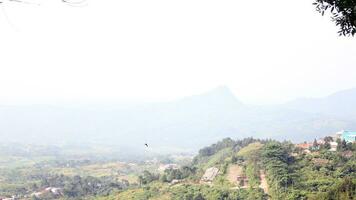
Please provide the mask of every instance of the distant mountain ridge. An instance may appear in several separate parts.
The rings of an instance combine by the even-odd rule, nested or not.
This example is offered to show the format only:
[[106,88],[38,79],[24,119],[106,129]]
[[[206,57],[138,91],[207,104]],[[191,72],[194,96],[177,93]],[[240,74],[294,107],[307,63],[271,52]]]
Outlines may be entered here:
[[323,98],[311,98],[299,99],[289,102],[284,105],[285,108],[293,109],[306,112],[313,113],[319,113],[346,119],[350,119],[356,120],[356,88],[340,91]]
[[[287,104],[272,106],[258,106],[246,105],[239,101],[227,87],[219,87],[209,92],[184,98],[173,102],[144,104],[125,108],[113,106],[111,110],[106,106],[101,110],[99,105],[92,110],[90,106],[77,108],[73,107],[39,106],[22,106],[0,107],[0,141],[14,141],[28,143],[57,144],[75,143],[82,144],[101,144],[116,145],[122,147],[143,149],[143,143],[149,143],[151,149],[159,150],[176,149],[189,149],[196,150],[203,146],[225,137],[240,138],[249,137],[283,139],[298,141],[309,140],[336,132],[342,129],[349,129],[356,130],[356,120],[350,117],[342,116],[338,109],[345,109],[350,116],[355,116],[356,112],[349,108],[356,105],[356,101],[346,101],[342,99],[352,99],[356,93],[356,89],[329,96],[324,99],[316,99],[305,101],[297,100]],[[338,101],[344,102],[343,106],[336,107]],[[336,108],[325,109],[334,104]]]

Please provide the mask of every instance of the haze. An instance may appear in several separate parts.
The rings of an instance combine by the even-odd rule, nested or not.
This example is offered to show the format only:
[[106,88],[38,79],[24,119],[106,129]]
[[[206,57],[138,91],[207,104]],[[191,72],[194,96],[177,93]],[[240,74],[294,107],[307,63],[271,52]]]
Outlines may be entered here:
[[356,41],[351,38],[342,38],[337,36],[337,29],[328,17],[321,17],[308,0],[290,1],[281,0],[271,1],[202,1],[198,0],[166,1],[155,0],[149,1],[124,1],[94,0],[88,1],[88,6],[80,7],[73,7],[54,0],[42,1],[40,6],[7,2],[2,5],[0,21],[0,53],[1,57],[0,72],[0,104],[34,104],[72,102],[81,102],[164,101],[201,93],[221,85],[227,85],[241,101],[256,104],[280,103],[299,97],[314,97],[325,96],[334,92],[356,86],[355,74],[356,70]]

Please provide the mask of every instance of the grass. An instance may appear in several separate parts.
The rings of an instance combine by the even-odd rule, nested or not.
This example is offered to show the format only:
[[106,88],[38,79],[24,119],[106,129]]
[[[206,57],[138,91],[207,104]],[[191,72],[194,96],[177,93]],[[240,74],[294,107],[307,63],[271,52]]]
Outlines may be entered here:
[[208,169],[207,168],[216,166],[221,164],[222,163],[232,155],[232,151],[231,148],[226,148],[221,150],[215,154],[207,158],[208,159],[207,162],[202,162],[199,167],[200,168],[204,170]]
[[251,156],[258,155],[258,152],[263,146],[264,145],[258,142],[254,142],[256,143],[252,143],[245,147],[240,150],[237,154],[238,156],[242,156],[246,158],[250,158]]

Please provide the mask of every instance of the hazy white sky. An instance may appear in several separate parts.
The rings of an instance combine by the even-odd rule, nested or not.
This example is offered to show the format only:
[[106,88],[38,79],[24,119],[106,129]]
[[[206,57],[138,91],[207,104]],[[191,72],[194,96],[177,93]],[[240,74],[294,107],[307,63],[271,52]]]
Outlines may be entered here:
[[88,6],[78,8],[66,5],[59,0],[42,0],[40,6],[7,2],[0,5],[0,104],[33,103],[50,103],[74,101],[92,102],[99,101],[128,101],[167,100],[203,92],[221,85],[228,85],[239,99],[247,103],[278,103],[298,97],[323,96],[338,90],[356,87],[356,38],[342,38],[337,35],[337,29],[328,17],[321,17],[312,6],[312,0],[277,0],[271,1],[213,0],[88,0]]

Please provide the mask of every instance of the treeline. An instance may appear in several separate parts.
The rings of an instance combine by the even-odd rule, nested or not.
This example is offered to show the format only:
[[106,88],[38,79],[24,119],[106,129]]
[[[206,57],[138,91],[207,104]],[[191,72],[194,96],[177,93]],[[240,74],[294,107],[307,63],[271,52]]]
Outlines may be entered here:
[[146,170],[143,173],[143,174],[138,177],[139,183],[141,185],[145,185],[150,183],[154,181],[159,181],[165,183],[169,183],[173,181],[174,180],[181,180],[195,175],[197,169],[196,167],[184,166],[178,169],[166,169],[162,174],[156,173],[152,173]]
[[272,142],[265,145],[262,150],[261,153],[263,164],[263,166],[267,172],[270,191],[270,195],[274,197],[274,199],[295,199],[302,198],[297,194],[296,196],[295,191],[291,192],[287,189],[294,183],[293,175],[294,175],[292,164],[295,162],[293,158],[290,154],[291,146],[285,143],[284,144],[277,142]]
[[197,157],[195,157],[195,160],[199,159],[199,157],[211,156],[223,149],[227,148],[231,148],[236,152],[237,152],[242,148],[252,143],[258,142],[261,143],[266,143],[272,140],[255,139],[251,137],[248,138],[245,138],[241,140],[234,140],[230,138],[227,138],[223,139],[223,140],[211,145],[212,146],[205,147],[200,150],[199,149],[199,153]]

